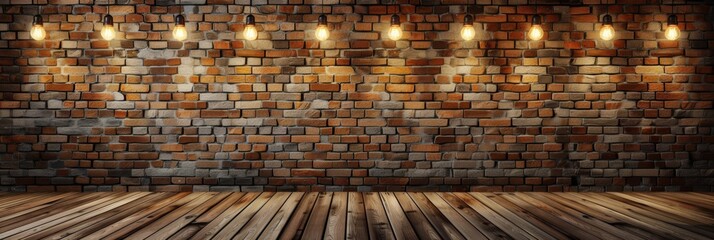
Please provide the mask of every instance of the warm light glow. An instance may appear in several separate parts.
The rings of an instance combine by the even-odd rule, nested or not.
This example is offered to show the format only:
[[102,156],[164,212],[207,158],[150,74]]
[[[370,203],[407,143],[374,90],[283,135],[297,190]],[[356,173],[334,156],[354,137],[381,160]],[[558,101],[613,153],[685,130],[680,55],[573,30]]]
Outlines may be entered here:
[[600,36],[602,40],[607,40],[605,41],[611,40],[613,39],[615,35],[615,31],[612,25],[606,24],[602,26],[600,30]]
[[258,32],[255,26],[253,25],[246,25],[243,32],[243,35],[246,40],[253,40],[257,39],[258,35]]
[[325,25],[319,24],[321,25],[318,25],[315,31],[315,36],[319,41],[323,41],[328,39],[330,35],[330,32],[327,26]]
[[38,41],[43,40],[45,39],[46,35],[45,29],[44,29],[43,25],[39,24],[36,24],[35,26],[34,24],[30,31],[30,34],[33,39]]
[[173,30],[173,36],[176,40],[181,41],[187,39],[188,35],[186,28],[184,25],[176,25]]
[[108,41],[114,39],[116,35],[116,32],[113,25],[107,25],[105,24],[102,29],[101,31],[101,35],[103,38],[104,39]]
[[528,33],[528,37],[532,40],[539,40],[544,36],[544,32],[541,26],[542,25],[535,24],[533,25],[532,25]]
[[474,39],[476,32],[473,26],[474,25],[464,25],[462,28],[460,33],[463,40],[468,41]]
[[677,40],[680,36],[680,30],[678,26],[673,24],[667,27],[665,31],[665,35],[666,39],[671,40]]
[[388,37],[392,40],[396,41],[402,38],[403,32],[400,25],[393,25],[389,28],[388,33]]

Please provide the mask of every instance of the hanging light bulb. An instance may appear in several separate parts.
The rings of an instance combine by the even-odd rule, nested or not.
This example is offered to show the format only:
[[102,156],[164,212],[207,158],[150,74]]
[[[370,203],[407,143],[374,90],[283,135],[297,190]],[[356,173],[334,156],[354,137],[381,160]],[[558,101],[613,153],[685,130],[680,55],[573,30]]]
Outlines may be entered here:
[[538,15],[534,15],[532,19],[532,25],[528,33],[528,37],[532,40],[539,40],[544,36],[544,32],[541,25],[542,23],[541,17]]
[[678,26],[678,19],[676,15],[673,14],[668,17],[667,26],[665,30],[665,35],[666,39],[671,40],[677,40],[680,36],[680,30]]
[[107,14],[105,16],[103,20],[103,26],[101,30],[101,35],[105,40],[109,41],[115,38],[116,34],[116,31],[114,27],[113,17],[111,15]]
[[319,41],[323,41],[328,39],[330,35],[330,33],[329,29],[327,25],[327,19],[326,15],[322,14],[318,17],[318,23],[317,27],[315,31],[315,36]]
[[472,15],[466,15],[464,19],[464,24],[462,28],[460,33],[463,40],[468,41],[474,39],[476,33],[474,28],[473,26],[473,22],[474,20]]
[[41,15],[35,15],[33,19],[33,25],[30,31],[30,34],[33,39],[38,41],[43,40],[44,40],[46,36],[46,32],[43,26],[43,20]]
[[188,35],[185,25],[185,19],[183,15],[180,14],[175,17],[175,25],[173,29],[173,36],[176,40],[181,41],[187,39]]
[[615,35],[615,31],[613,27],[612,17],[608,14],[603,17],[603,21],[602,26],[600,30],[600,36],[602,40],[604,40],[608,41],[613,39]]
[[255,25],[255,17],[251,14],[246,17],[246,24],[244,28],[243,35],[246,40],[252,40],[250,41],[257,39],[258,35],[258,33],[257,29]]
[[398,15],[395,14],[391,16],[391,26],[388,31],[388,37],[392,40],[396,41],[402,38],[403,32],[400,23],[400,19]]

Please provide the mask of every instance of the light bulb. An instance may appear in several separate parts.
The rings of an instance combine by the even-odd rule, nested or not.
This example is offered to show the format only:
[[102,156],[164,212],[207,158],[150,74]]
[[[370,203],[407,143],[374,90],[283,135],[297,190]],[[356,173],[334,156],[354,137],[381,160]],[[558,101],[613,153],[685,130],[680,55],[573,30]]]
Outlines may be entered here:
[[667,23],[667,27],[665,30],[665,38],[669,40],[677,40],[680,36],[680,30],[678,26],[678,19],[676,15],[675,14],[671,14],[668,18]]
[[323,41],[328,39],[330,35],[330,33],[329,29],[327,25],[327,16],[323,14],[321,14],[318,18],[318,23],[317,27],[315,31],[315,36],[319,41]]
[[396,41],[402,38],[403,33],[402,29],[400,25],[393,25],[389,28],[388,33],[388,37],[392,40]]
[[179,14],[180,15],[176,15],[175,20],[175,24],[172,33],[175,40],[182,41],[188,38],[188,33],[185,26],[185,20],[184,16]]
[[318,25],[315,31],[315,36],[317,40],[323,41],[328,39],[330,35],[330,32],[327,26],[325,25]]
[[246,24],[243,33],[244,39],[252,41],[253,40],[257,39],[258,35],[258,32],[255,26],[255,17],[251,14],[246,17]]
[[460,33],[463,40],[468,41],[474,39],[476,33],[474,28],[473,25],[464,25],[462,28]]
[[108,41],[109,41],[115,38],[116,34],[116,32],[113,25],[104,25],[101,31],[101,34],[103,38],[104,39]]
[[105,40],[109,41],[115,38],[116,34],[116,32],[113,25],[113,18],[112,16],[107,14],[104,18],[103,23],[104,23],[101,31],[101,35]]
[[45,39],[46,35],[45,28],[44,30],[43,24],[43,20],[41,15],[35,15],[33,19],[33,25],[30,31],[30,34],[32,38],[38,41],[43,40]]
[[34,25],[31,29],[30,34],[33,39],[38,41],[43,40],[45,39],[46,35],[45,29],[44,29],[43,25]]
[[391,25],[391,26],[388,30],[387,34],[389,38],[390,39],[396,41],[400,39],[401,39],[403,33],[401,27],[400,18],[397,14],[393,14],[390,19]]
[[257,39],[258,35],[258,33],[256,27],[253,25],[248,25],[246,26],[245,27],[243,33],[244,38],[247,40],[253,40]]
[[602,26],[600,30],[600,36],[602,40],[604,40],[608,41],[613,39],[615,35],[615,31],[612,25],[606,24]]
[[188,34],[186,29],[185,26],[181,25],[176,25],[173,30],[173,36],[176,40],[181,41],[185,40],[186,39]]
[[676,25],[668,25],[665,31],[665,35],[666,39],[671,40],[676,40],[679,38],[680,34],[680,30],[678,26]]
[[528,33],[528,37],[532,40],[539,40],[544,36],[544,32],[541,26],[542,25],[532,25]]

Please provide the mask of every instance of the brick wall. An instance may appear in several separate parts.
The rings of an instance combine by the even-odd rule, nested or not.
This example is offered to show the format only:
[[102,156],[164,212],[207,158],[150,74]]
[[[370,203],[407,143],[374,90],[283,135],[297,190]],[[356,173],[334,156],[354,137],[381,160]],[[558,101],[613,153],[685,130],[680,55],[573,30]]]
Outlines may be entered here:
[[[644,191],[711,190],[714,183],[714,76],[712,62],[714,5],[700,1],[676,1],[682,35],[679,41],[664,40],[662,29],[671,8],[653,0],[609,0],[618,36],[611,42],[598,40],[599,19],[606,13],[606,0],[542,0],[537,8],[523,0],[476,0],[480,5],[466,9],[467,0],[399,0],[404,40],[390,41],[385,35],[391,12],[374,0],[325,0],[325,6],[309,5],[320,1],[254,0],[253,12],[258,22],[259,40],[244,42],[241,32],[249,0],[185,0],[180,7],[172,1],[111,0],[110,9],[119,31],[116,39],[107,43],[99,34],[105,7],[88,0],[51,0],[42,9],[48,36],[46,41],[32,41],[27,30],[38,7],[30,0],[0,0],[0,191],[111,191],[303,190],[554,191]],[[525,40],[531,14],[542,14],[547,34],[542,42]],[[191,35],[184,43],[172,39],[173,17],[183,8]],[[476,15],[477,39],[464,43],[458,35],[466,11]],[[316,42],[313,30],[320,12],[327,13],[332,35],[328,41]]]

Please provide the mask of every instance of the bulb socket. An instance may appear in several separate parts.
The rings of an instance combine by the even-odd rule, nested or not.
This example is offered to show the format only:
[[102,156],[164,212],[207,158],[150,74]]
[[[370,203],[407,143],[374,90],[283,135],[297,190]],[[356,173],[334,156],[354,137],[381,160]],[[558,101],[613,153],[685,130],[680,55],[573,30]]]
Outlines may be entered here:
[[670,25],[678,25],[678,19],[676,15],[672,14],[668,16],[667,24]]
[[255,25],[255,17],[251,14],[246,17],[246,25]]
[[464,17],[464,25],[473,25],[474,21],[474,17],[471,15],[469,14]]
[[613,20],[611,16],[612,15],[606,14],[603,18],[603,25],[613,25]]
[[104,16],[103,20],[103,24],[106,25],[112,25],[114,24],[113,17],[110,15],[108,14]]
[[318,25],[327,25],[327,19],[326,15],[322,14],[318,17]]
[[395,14],[391,16],[391,25],[400,25],[400,17],[397,15]]
[[542,23],[542,19],[540,15],[534,15],[532,18],[532,24],[535,25],[541,25]]
[[41,15],[35,15],[33,18],[33,25],[43,25],[43,19]]
[[185,18],[184,16],[179,14],[175,16],[175,25],[185,26]]
[[41,25],[45,23],[45,22],[46,21],[42,20],[42,16],[38,14],[33,17],[32,18],[32,25]]

